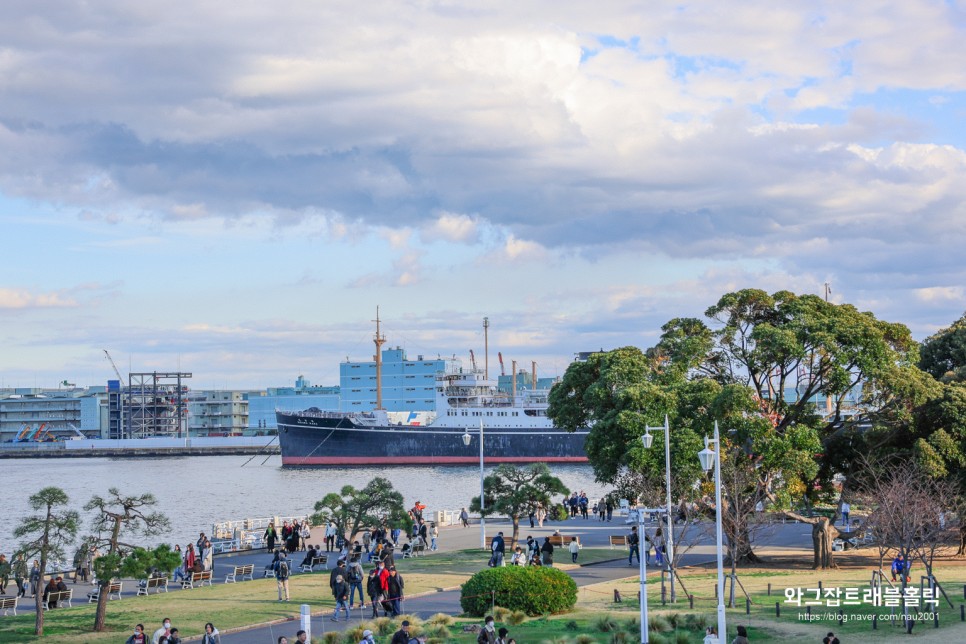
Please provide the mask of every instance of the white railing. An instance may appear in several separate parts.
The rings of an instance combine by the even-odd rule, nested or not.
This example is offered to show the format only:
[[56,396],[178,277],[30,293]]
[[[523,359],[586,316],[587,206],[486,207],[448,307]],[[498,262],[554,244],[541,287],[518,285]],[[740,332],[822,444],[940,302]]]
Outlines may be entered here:
[[211,537],[218,539],[236,539],[239,532],[263,532],[268,527],[269,523],[273,523],[279,532],[285,521],[290,522],[297,521],[302,525],[308,518],[306,514],[297,516],[282,516],[249,518],[212,523]]

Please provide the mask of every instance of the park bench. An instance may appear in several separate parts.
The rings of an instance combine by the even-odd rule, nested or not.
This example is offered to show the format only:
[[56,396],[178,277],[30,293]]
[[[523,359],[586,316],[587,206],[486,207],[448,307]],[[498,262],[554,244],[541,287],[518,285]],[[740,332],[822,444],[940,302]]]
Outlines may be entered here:
[[254,564],[246,564],[248,565],[235,566],[231,572],[226,575],[225,583],[234,583],[240,575],[242,580],[246,579],[253,580]]
[[[114,598],[115,595],[117,599],[121,599],[121,595],[123,584],[123,582],[117,581],[112,581],[108,587],[108,599]],[[95,603],[99,598],[100,586],[96,586],[93,590],[87,594],[89,603]]]
[[553,546],[566,546],[570,544],[571,540],[575,537],[577,537],[577,542],[580,543],[579,537],[576,535],[553,535],[549,536],[550,542]]
[[426,547],[425,543],[421,541],[414,543],[412,543],[408,551],[403,554],[403,559],[408,558],[417,557],[421,553],[425,553]]
[[212,570],[206,570],[201,572],[193,572],[182,581],[182,589],[193,588],[197,582],[199,586],[203,586],[206,582],[212,586]]
[[53,603],[55,606],[62,606],[62,602],[66,602],[68,607],[72,607],[71,601],[73,589],[68,589],[61,591],[55,591],[48,593],[47,598],[42,600],[42,608],[48,611]]
[[315,566],[321,565],[328,569],[328,555],[324,554],[312,558],[310,562],[301,565],[300,569],[302,573],[314,572]]
[[162,590],[166,593],[168,590],[168,579],[166,576],[150,577],[139,582],[137,593],[138,596],[145,596],[149,594],[151,589],[154,588],[156,592],[160,592]]
[[9,610],[12,610],[13,615],[16,616],[17,614],[17,606],[18,600],[17,596],[12,597],[0,597],[0,610],[2,610],[5,616]]
[[609,543],[612,548],[616,546],[621,546],[625,547],[628,546],[628,539],[627,535],[609,535]]

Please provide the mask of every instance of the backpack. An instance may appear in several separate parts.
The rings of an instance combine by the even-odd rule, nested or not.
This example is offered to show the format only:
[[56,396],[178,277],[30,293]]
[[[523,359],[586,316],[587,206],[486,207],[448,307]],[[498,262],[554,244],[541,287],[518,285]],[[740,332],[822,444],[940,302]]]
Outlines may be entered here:
[[287,560],[280,559],[277,564],[277,575],[279,579],[287,579],[289,576],[289,568]]
[[354,583],[360,583],[363,579],[360,568],[357,566],[353,566],[349,568],[347,576],[349,582]]

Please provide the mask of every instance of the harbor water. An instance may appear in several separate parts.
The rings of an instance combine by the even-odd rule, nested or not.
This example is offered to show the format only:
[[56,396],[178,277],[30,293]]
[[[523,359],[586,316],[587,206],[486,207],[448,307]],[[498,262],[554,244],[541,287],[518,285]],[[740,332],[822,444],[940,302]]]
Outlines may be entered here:
[[[479,494],[479,467],[399,467],[294,469],[282,468],[280,456],[268,456],[202,456],[159,458],[140,458],[12,459],[0,462],[0,553],[10,554],[16,546],[12,532],[22,517],[30,513],[29,496],[49,484],[64,489],[70,498],[70,506],[83,514],[81,535],[90,534],[90,517],[83,512],[83,505],[95,494],[106,496],[109,488],[117,487],[123,496],[151,492],[158,499],[155,508],[171,520],[171,533],[149,540],[183,544],[195,541],[201,531],[209,533],[213,522],[257,517],[311,515],[316,501],[346,485],[362,487],[376,476],[387,477],[403,495],[408,508],[418,499],[431,510],[458,510]],[[589,465],[552,465],[551,470],[573,491],[585,490],[592,501],[600,497],[606,490],[595,482]]]

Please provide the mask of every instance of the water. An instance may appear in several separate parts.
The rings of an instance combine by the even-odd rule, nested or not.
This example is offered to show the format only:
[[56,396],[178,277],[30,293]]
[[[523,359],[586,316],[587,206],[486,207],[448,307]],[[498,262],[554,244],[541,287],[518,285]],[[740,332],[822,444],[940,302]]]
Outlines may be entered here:
[[[62,487],[70,498],[70,505],[84,516],[80,535],[90,534],[90,518],[81,508],[95,493],[106,497],[109,487],[117,487],[122,495],[154,494],[158,502],[155,509],[165,514],[171,522],[171,533],[151,540],[185,544],[196,540],[199,532],[209,533],[213,522],[251,517],[286,516],[312,513],[316,501],[346,485],[362,488],[375,476],[387,477],[403,495],[408,508],[418,499],[431,510],[455,510],[468,505],[471,498],[479,494],[479,467],[442,467],[282,469],[279,456],[257,457],[245,466],[248,456],[197,456],[191,457],[113,459],[106,458],[0,459],[0,553],[10,554],[14,549],[13,529],[22,517],[30,513],[28,497],[47,485]],[[555,465],[551,469],[570,489],[586,491],[591,499],[599,498],[606,491],[594,481],[591,467],[584,465]]]

